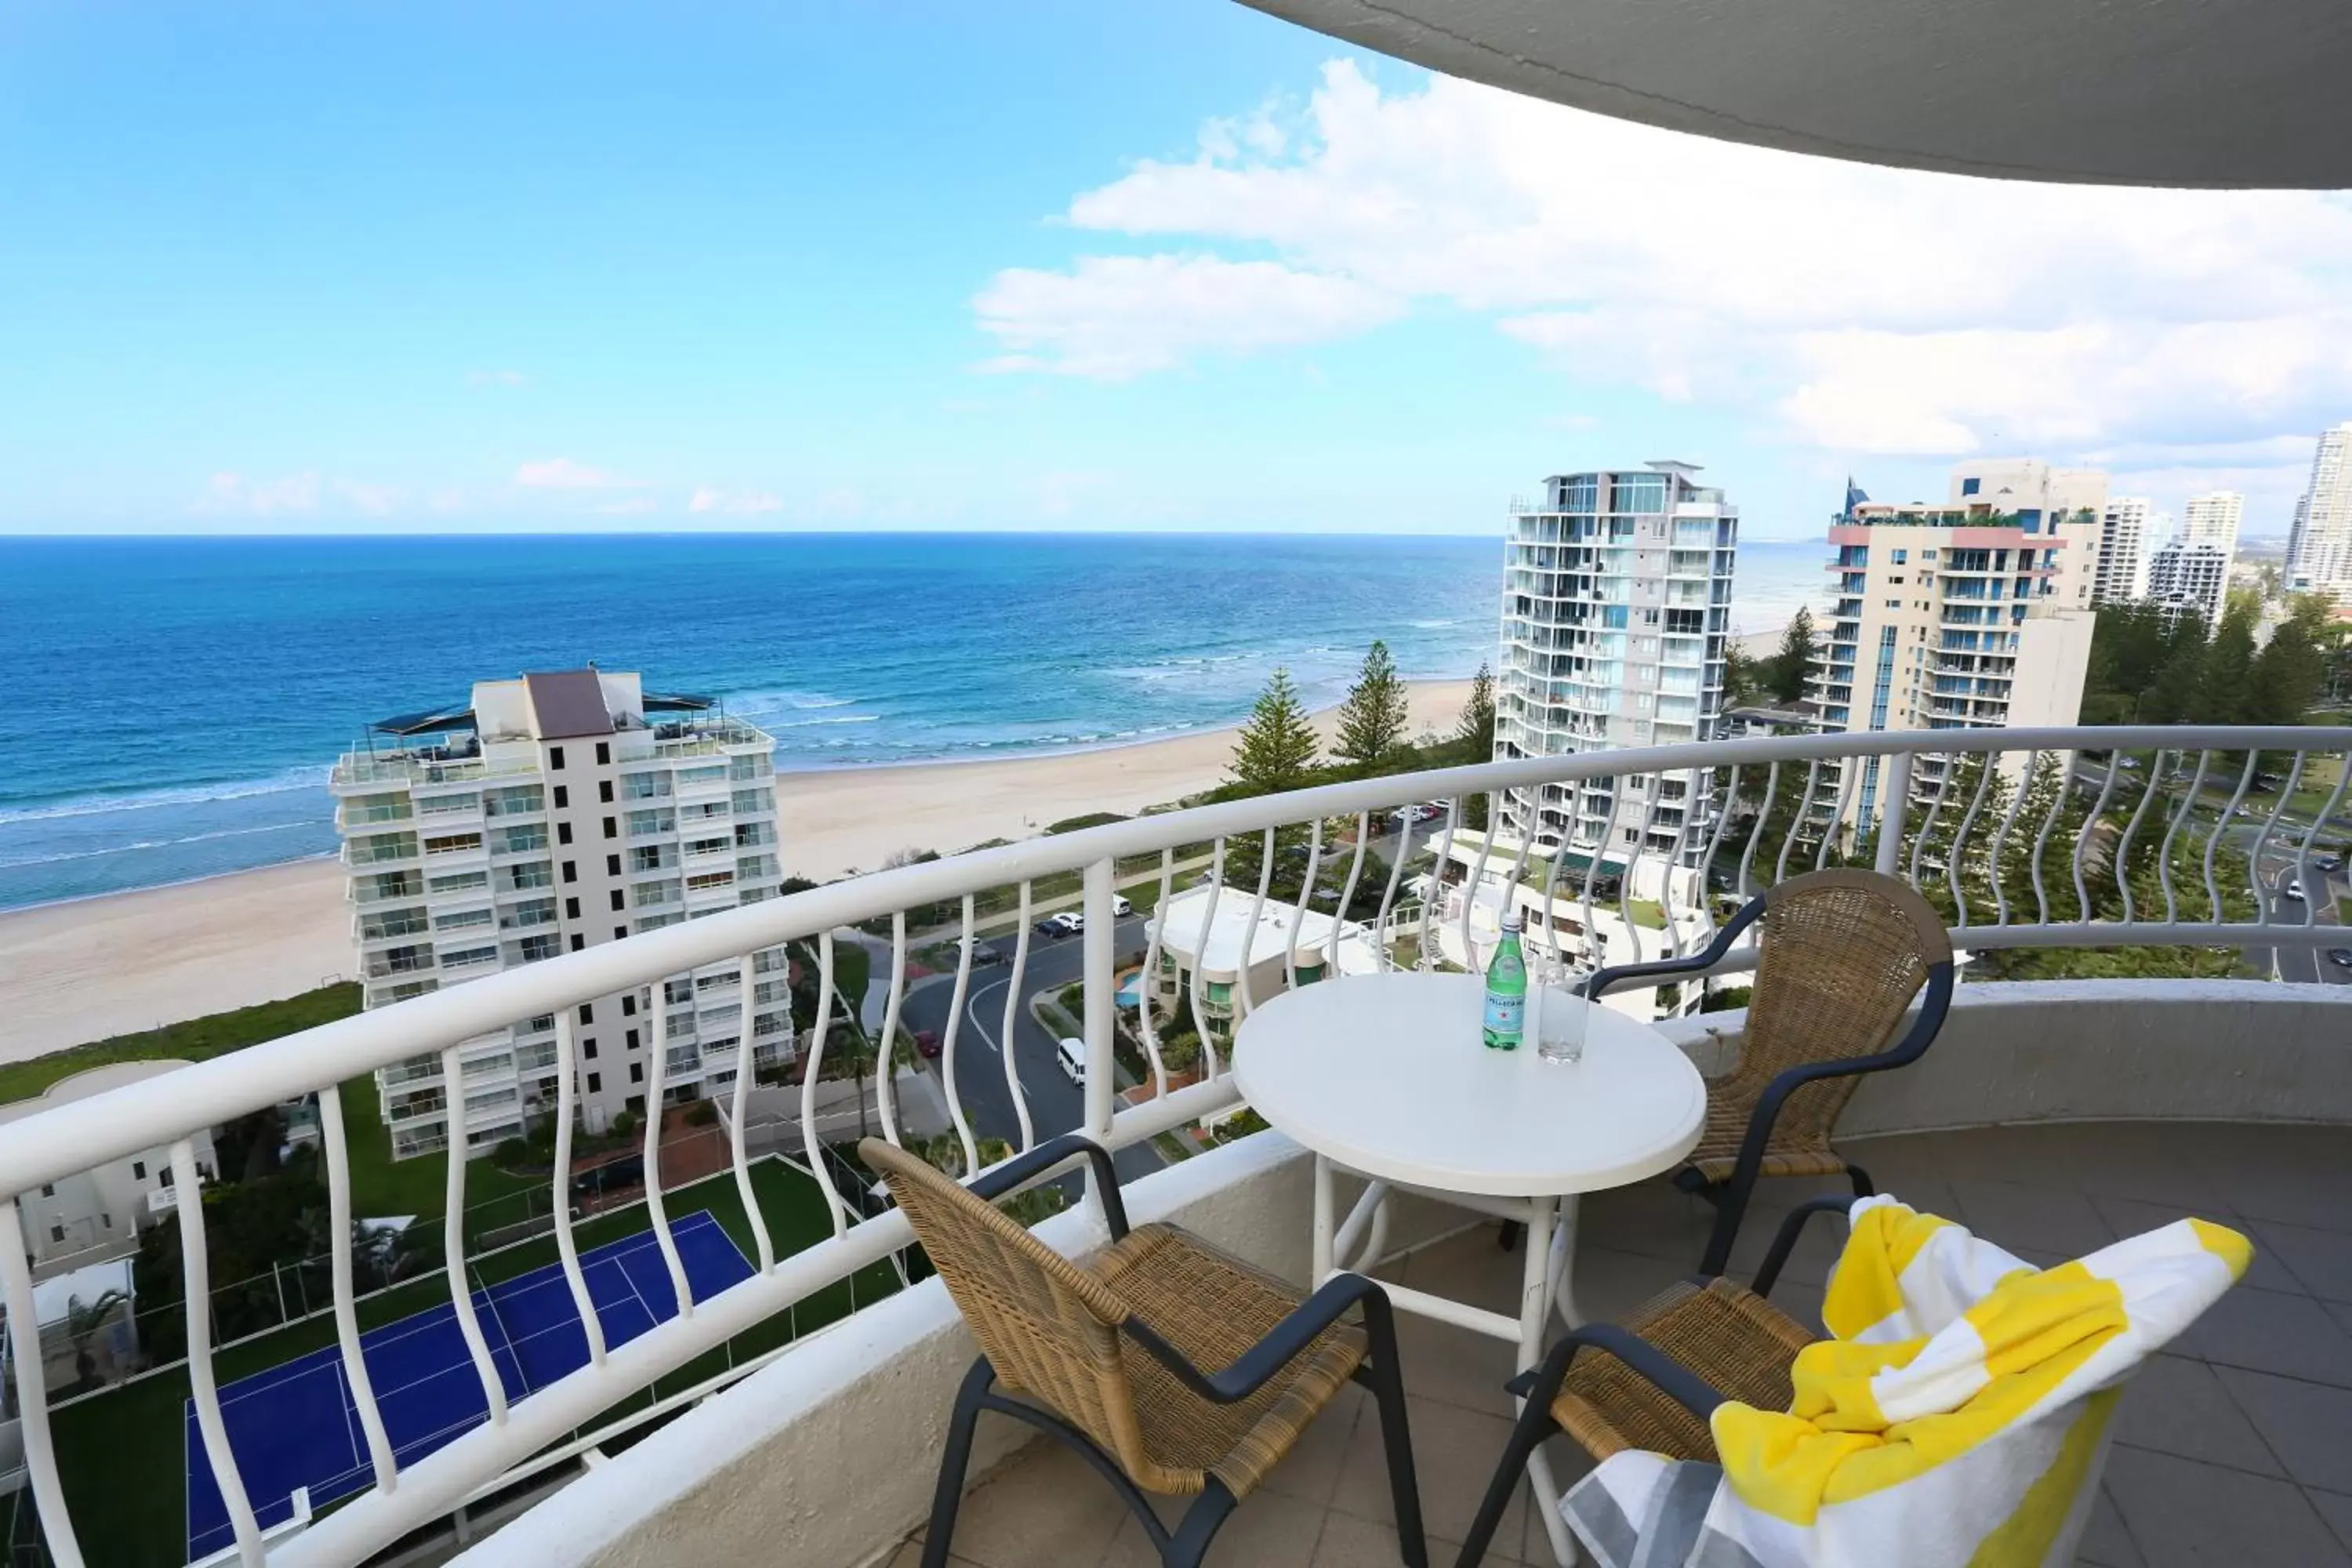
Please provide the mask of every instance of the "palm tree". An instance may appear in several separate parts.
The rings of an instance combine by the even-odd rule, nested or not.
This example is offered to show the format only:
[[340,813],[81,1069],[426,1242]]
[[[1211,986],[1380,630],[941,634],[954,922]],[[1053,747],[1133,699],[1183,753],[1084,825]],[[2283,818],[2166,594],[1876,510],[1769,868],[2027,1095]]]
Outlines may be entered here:
[[87,1304],[78,1296],[68,1298],[66,1333],[75,1351],[77,1391],[86,1390],[97,1383],[96,1360],[89,1346],[97,1334],[109,1325],[130,1297],[121,1289],[109,1289]]

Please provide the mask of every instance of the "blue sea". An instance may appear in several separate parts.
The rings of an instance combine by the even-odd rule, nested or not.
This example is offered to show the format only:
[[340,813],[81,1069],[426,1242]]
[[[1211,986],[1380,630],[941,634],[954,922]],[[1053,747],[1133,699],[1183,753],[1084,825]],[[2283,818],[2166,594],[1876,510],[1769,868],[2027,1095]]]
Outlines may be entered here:
[[[1370,640],[1385,637],[1408,677],[1463,677],[1495,653],[1502,549],[1498,539],[1294,536],[769,535],[0,539],[0,673],[12,710],[0,744],[0,909],[152,886],[332,852],[335,841],[326,772],[373,719],[464,701],[472,680],[586,663],[643,671],[649,689],[705,693],[777,736],[777,767],[787,770],[991,757],[1129,743],[1236,721],[1276,666],[1286,666],[1314,705],[1338,700]],[[1809,542],[1743,546],[1734,629],[1772,631],[1821,586],[1822,547]]]

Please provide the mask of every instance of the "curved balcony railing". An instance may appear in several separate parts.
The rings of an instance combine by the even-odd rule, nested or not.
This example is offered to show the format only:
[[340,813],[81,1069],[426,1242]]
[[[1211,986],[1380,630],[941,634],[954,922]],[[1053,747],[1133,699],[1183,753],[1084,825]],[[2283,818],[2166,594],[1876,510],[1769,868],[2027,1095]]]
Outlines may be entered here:
[[[987,1134],[1022,1149],[1060,1129],[1035,1125],[1008,1048],[1000,1054],[1016,1125],[981,1130],[959,1096],[960,1069],[1001,1070],[963,1037],[982,912],[1018,919],[1003,1016],[1022,995],[1034,905],[1078,885],[1083,913],[1084,1129],[1118,1149],[1236,1105],[1228,1063],[1207,1036],[1191,1082],[1169,1069],[1151,985],[1134,1029],[1149,1075],[1127,1108],[1114,1095],[1115,899],[1121,883],[1157,886],[1157,908],[1205,867],[1211,889],[1197,916],[1204,938],[1222,899],[1248,900],[1251,927],[1296,877],[1298,901],[1337,907],[1322,972],[1344,984],[1343,945],[1383,965],[1476,954],[1475,924],[1488,888],[1541,909],[1540,937],[1583,961],[1654,958],[1703,946],[1731,903],[1781,879],[1833,862],[1874,864],[1939,901],[1963,949],[2182,946],[2272,951],[2352,946],[2319,870],[2340,849],[2352,728],[1963,730],[1782,737],[1522,760],[1377,778],[1162,814],[865,875],[499,973],[22,1118],[0,1144],[0,1285],[13,1322],[35,1321],[22,1194],[102,1163],[165,1146],[183,1190],[199,1181],[193,1138],[203,1130],[316,1092],[332,1216],[334,1324],[373,1484],[304,1526],[264,1532],[224,1430],[208,1319],[204,1205],[181,1208],[188,1374],[200,1440],[247,1563],[351,1565],[597,1432],[623,1398],[910,1244],[904,1221],[848,1184],[813,1141],[824,1052],[858,1007],[834,995],[836,931],[887,923],[887,974],[875,1114],[882,1137],[902,1137],[893,1085],[912,942],[953,943],[952,1004],[939,1042],[948,1120],[969,1172]],[[463,1082],[464,1043],[526,1020],[554,1016],[556,1148],[549,1194],[565,1283],[584,1323],[598,1321],[572,1237],[576,1005],[733,963],[753,995],[785,942],[814,949],[821,1016],[791,1021],[809,1061],[799,1089],[800,1145],[831,1224],[829,1237],[780,1256],[753,1193],[744,1117],[766,1018],[703,1064],[733,1074],[730,1164],[758,1251],[752,1275],[620,1345],[591,1333],[587,1365],[509,1402],[473,1311],[461,1221],[448,1221],[448,1289],[488,1407],[478,1424],[420,1459],[395,1464],[362,1358],[352,1282],[349,1133],[334,1084],[415,1058],[438,1057],[446,1082]],[[37,1335],[12,1335],[26,1460],[54,1562],[84,1562],[60,1480]],[[1580,847],[1540,832],[1547,803],[1602,797],[1607,843]],[[664,1008],[648,1016],[646,1103],[660,1105],[672,1047]],[[650,1225],[684,1301],[684,1277],[656,1182],[646,1194]],[[447,1171],[448,1214],[464,1214],[467,1170],[460,1158]],[[1245,967],[1224,1000],[1244,1018],[1257,1002]],[[1473,832],[1476,801],[1489,824],[1535,822],[1535,833]],[[1147,975],[1160,972],[1157,920],[1139,960]],[[656,1169],[661,1118],[645,1129],[645,1168]],[[1213,1011],[1197,970],[1189,981],[1194,1019]],[[1603,925],[1633,950],[1592,951]]]

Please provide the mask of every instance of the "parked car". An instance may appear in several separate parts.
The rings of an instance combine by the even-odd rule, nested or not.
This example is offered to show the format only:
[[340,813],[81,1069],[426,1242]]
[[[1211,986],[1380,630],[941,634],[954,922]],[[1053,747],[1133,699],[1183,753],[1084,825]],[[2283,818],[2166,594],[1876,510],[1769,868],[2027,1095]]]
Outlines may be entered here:
[[1434,820],[1444,816],[1444,808],[1433,803],[1420,803],[1399,808],[1391,815],[1402,826],[1411,826]]
[[2330,963],[2340,967],[2352,968],[2352,948],[2339,947],[2326,950],[2326,956]]
[[2289,900],[2301,901],[2305,899],[2305,890],[2300,879],[2291,879],[2285,882],[2283,889],[2284,897]]
[[941,1055],[941,1044],[938,1032],[930,1030],[916,1030],[913,1037],[915,1047],[919,1056],[930,1059],[937,1059]]
[[971,962],[974,968],[1003,964],[1009,962],[1008,954],[1002,949],[991,943],[980,942],[974,944]]
[[1034,929],[1037,934],[1048,937],[1064,937],[1077,934],[1083,931],[1083,917],[1076,913],[1066,911],[1048,916],[1035,922]]
[[2327,855],[2313,858],[2311,865],[2317,870],[2323,873],[2335,873],[2343,868],[2343,857],[2336,855]]
[[1114,893],[1111,901],[1112,910],[1115,916],[1123,918],[1131,915],[1133,910],[1130,901],[1124,896]]

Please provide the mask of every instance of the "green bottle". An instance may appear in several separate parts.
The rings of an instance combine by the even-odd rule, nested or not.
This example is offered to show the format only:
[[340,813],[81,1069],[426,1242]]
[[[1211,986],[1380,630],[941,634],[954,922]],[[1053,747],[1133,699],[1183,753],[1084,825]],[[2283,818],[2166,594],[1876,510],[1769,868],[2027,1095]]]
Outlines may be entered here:
[[1521,942],[1522,918],[1515,913],[1503,918],[1501,938],[1490,960],[1486,977],[1482,1036],[1487,1048],[1511,1050],[1518,1048],[1523,1036],[1527,994],[1527,973]]

